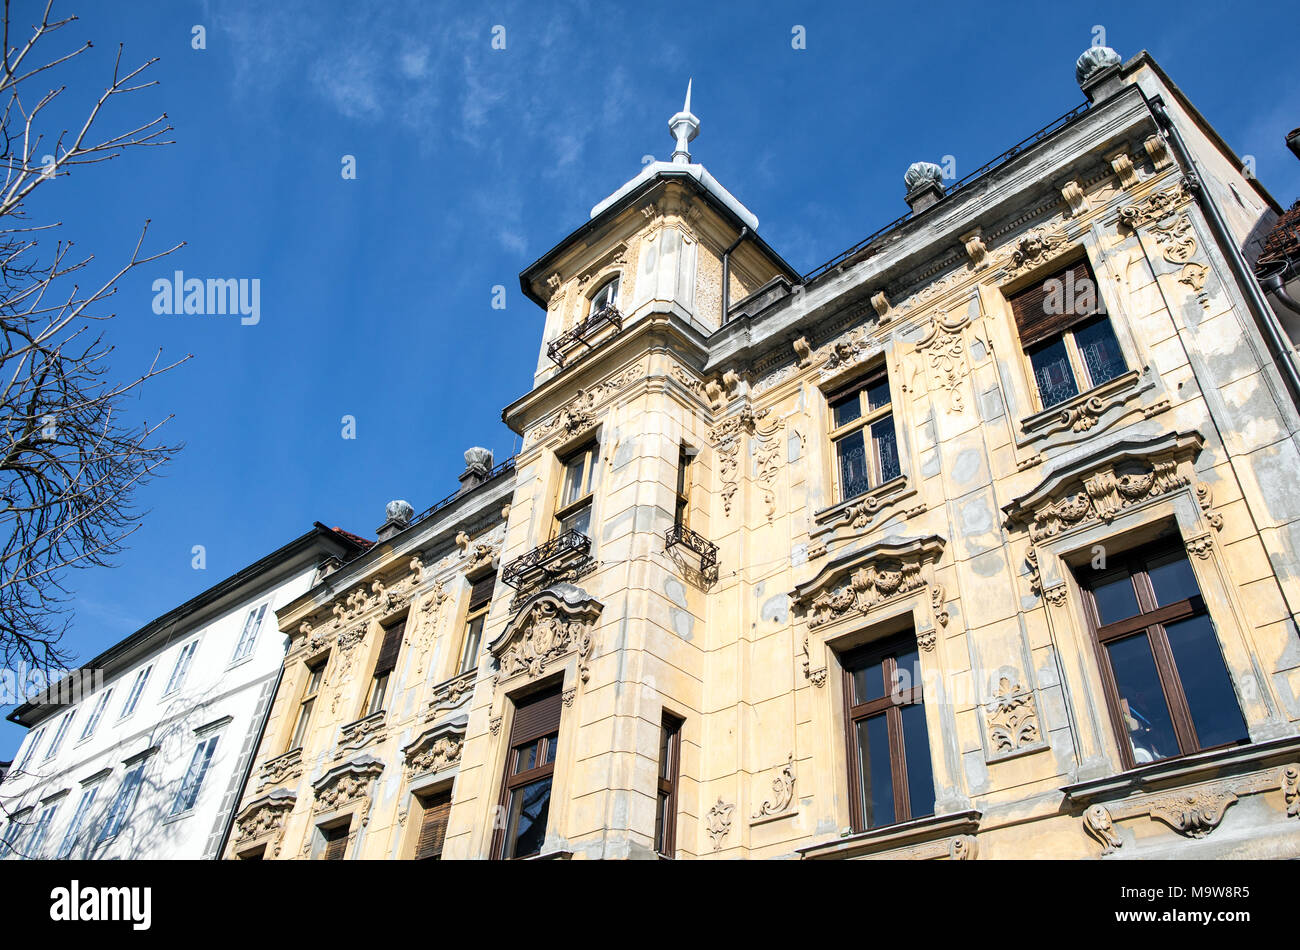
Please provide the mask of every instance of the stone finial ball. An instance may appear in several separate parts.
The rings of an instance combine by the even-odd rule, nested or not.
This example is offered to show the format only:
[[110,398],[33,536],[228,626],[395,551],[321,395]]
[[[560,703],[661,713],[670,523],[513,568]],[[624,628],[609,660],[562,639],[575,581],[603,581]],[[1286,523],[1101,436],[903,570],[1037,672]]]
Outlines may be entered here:
[[930,182],[942,185],[943,171],[939,165],[929,162],[915,162],[910,165],[904,175],[904,183],[909,193]]
[[386,506],[386,515],[388,520],[403,523],[409,522],[414,514],[414,509],[406,500],[392,500]]
[[1098,71],[1121,63],[1121,58],[1115,50],[1106,46],[1092,46],[1083,52],[1076,61],[1076,80],[1081,86],[1095,75]]

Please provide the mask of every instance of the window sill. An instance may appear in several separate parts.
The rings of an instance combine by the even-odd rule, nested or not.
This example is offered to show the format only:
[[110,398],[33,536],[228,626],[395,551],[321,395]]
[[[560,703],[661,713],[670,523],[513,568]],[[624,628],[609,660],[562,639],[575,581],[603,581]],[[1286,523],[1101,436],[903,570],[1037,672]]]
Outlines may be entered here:
[[1096,425],[1101,415],[1113,408],[1122,405],[1143,388],[1138,385],[1145,374],[1134,368],[1107,382],[1083,392],[1069,399],[1037,412],[1021,420],[1020,427],[1024,435],[1039,438],[1067,430],[1078,432],[1088,431]]
[[1102,801],[1111,801],[1131,794],[1165,789],[1272,766],[1272,758],[1290,758],[1300,751],[1300,737],[1286,736],[1281,738],[1243,745],[1238,745],[1161,760],[1113,775],[1065,786],[1060,789],[1070,803],[1083,806]]
[[963,835],[972,835],[977,831],[982,812],[975,810],[922,818],[854,833],[817,845],[796,849],[804,860],[857,858],[877,855],[888,856],[897,849],[914,848],[919,845],[931,845],[934,855],[920,854],[916,857],[941,857],[949,854],[951,840]]
[[163,819],[162,824],[165,825],[180,821],[194,814],[195,808],[192,807],[174,815],[169,815],[167,818]]
[[908,486],[908,476],[903,474],[865,492],[814,513],[813,519],[818,525],[841,520],[849,510],[865,504],[869,509],[884,504],[885,500],[896,494],[901,494]]

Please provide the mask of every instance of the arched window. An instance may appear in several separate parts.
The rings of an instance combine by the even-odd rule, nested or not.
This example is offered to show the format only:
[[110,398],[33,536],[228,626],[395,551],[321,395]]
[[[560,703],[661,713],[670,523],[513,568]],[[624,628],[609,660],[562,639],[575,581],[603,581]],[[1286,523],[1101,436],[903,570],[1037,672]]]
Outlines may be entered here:
[[617,306],[620,278],[616,275],[601,286],[599,290],[591,297],[589,312],[589,317],[597,315],[608,306]]

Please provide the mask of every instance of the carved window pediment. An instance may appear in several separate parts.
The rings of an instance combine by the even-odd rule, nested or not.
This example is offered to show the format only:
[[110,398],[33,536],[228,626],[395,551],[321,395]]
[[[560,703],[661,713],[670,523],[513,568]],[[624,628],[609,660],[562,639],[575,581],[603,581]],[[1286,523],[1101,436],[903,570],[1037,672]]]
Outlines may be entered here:
[[403,748],[404,768],[408,780],[421,775],[435,773],[459,764],[468,717],[462,716],[456,719],[429,729]]
[[236,827],[235,838],[239,843],[281,833],[286,820],[296,804],[296,797],[293,793],[283,789],[278,789],[260,797],[249,803],[236,817]]
[[552,661],[575,651],[579,658],[579,672],[584,683],[588,677],[587,666],[593,647],[593,631],[603,606],[579,587],[565,583],[550,586],[527,599],[488,650],[498,661],[501,677],[507,678],[526,673],[530,679],[541,675]]
[[942,554],[945,540],[935,535],[905,540],[884,540],[857,551],[847,552],[827,563],[814,578],[796,587],[791,596],[795,603],[806,612],[808,625],[812,629],[852,616],[864,615],[881,603],[926,587],[929,582],[923,573],[923,568],[936,562]]
[[1171,432],[1145,441],[1125,440],[1104,447],[1089,455],[1073,459],[1050,470],[1038,487],[1004,506],[1008,527],[1025,527],[1034,543],[1049,539],[1080,526],[1100,522],[1108,523],[1126,509],[1185,487],[1191,483],[1191,463],[1204,443],[1200,434]]
[[370,756],[360,756],[330,770],[313,783],[315,802],[314,810],[318,812],[335,811],[357,802],[368,802],[371,787],[375,779],[384,770],[384,762]]

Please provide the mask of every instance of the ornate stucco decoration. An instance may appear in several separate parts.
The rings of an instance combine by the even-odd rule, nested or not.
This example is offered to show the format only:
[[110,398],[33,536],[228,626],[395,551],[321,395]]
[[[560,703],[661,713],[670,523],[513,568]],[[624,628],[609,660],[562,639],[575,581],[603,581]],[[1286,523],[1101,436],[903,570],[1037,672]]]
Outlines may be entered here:
[[1133,205],[1121,207],[1118,213],[1118,221],[1122,228],[1134,230],[1142,225],[1158,221],[1172,214],[1180,206],[1191,199],[1191,194],[1185,179],[1180,179],[1178,183],[1172,187],[1149,195]]
[[1122,847],[1123,843],[1115,827],[1110,813],[1103,805],[1095,804],[1086,809],[1082,819],[1085,832],[1100,842],[1103,848],[1103,855],[1107,855]]
[[297,748],[264,762],[259,770],[259,787],[264,788],[271,785],[286,784],[297,780],[302,774],[302,748]]
[[1016,242],[1000,254],[999,261],[1005,268],[1008,276],[1017,276],[1047,262],[1060,255],[1067,248],[1064,232],[1058,227],[1049,230],[1041,228],[1034,229],[1021,236]]
[[719,797],[716,803],[711,807],[706,816],[707,827],[712,843],[713,852],[720,851],[724,840],[730,831],[731,823],[731,815],[735,808],[733,803],[725,803]]
[[1281,780],[1281,788],[1286,806],[1286,814],[1290,817],[1300,817],[1300,765],[1292,764],[1283,768]]
[[758,455],[758,480],[763,489],[770,519],[775,509],[774,485],[779,459],[780,442],[773,437],[784,426],[784,420],[777,419],[764,426],[760,423],[772,413],[770,408],[756,412],[746,405],[736,414],[724,420],[709,431],[708,436],[718,455],[724,514],[730,517],[732,501],[739,487],[738,476],[740,451],[742,443],[748,435],[757,435],[760,440]]
[[315,797],[313,811],[318,813],[333,812],[358,803],[362,805],[362,825],[368,821],[367,811],[370,799],[370,791],[375,779],[384,770],[384,762],[364,754],[331,769],[312,784]]
[[524,674],[530,679],[540,676],[550,664],[570,653],[577,653],[577,667],[580,680],[585,683],[589,676],[589,663],[594,645],[594,626],[604,606],[579,587],[566,583],[558,583],[530,596],[488,649],[498,660],[501,679]]
[[1190,791],[1173,793],[1153,800],[1150,804],[1150,816],[1167,824],[1176,831],[1189,837],[1201,838],[1206,836],[1220,824],[1228,807],[1237,802],[1238,797],[1234,792],[1223,789],[1199,789]]
[[434,721],[442,711],[460,706],[467,695],[472,693],[477,678],[477,669],[472,669],[436,686],[428,705],[426,721]]
[[404,774],[408,781],[419,776],[437,773],[460,763],[467,719],[462,716],[455,720],[426,730],[412,742],[403,747]]
[[335,757],[340,758],[369,745],[381,742],[385,736],[384,730],[386,713],[382,710],[358,720],[341,726]]
[[978,843],[976,837],[972,835],[961,835],[953,838],[949,844],[949,859],[954,860],[975,860],[978,856]]
[[1184,284],[1195,294],[1203,309],[1209,309],[1208,295],[1203,290],[1209,270],[1206,265],[1192,260],[1198,248],[1191,220],[1185,212],[1169,220],[1154,224],[1152,230],[1163,259],[1168,263],[1181,267],[1178,282]]
[[921,569],[937,560],[943,550],[943,540],[935,536],[901,541],[885,539],[862,550],[842,556],[827,564],[814,580],[797,586],[791,596],[797,606],[806,611],[808,628],[813,630],[848,617],[865,615],[881,603],[925,588],[928,582]]
[[1200,434],[1169,432],[1142,442],[1131,440],[1103,449],[1104,455],[1080,458],[1052,470],[1035,490],[1004,506],[1008,527],[1026,526],[1032,542],[1038,543],[1084,525],[1099,522],[1108,523],[1129,508],[1188,486],[1190,463],[1203,444]]
[[811,651],[809,637],[805,635],[802,641],[802,652],[803,656],[802,665],[804,676],[812,682],[817,688],[825,684],[827,676],[827,670],[825,666],[815,669],[811,669]]
[[573,399],[554,413],[546,422],[534,427],[528,435],[527,444],[534,445],[555,436],[568,438],[582,434],[595,426],[596,415],[595,410],[601,400],[645,375],[643,367],[637,362],[589,389],[579,389]]
[[296,804],[296,795],[284,789],[278,789],[249,803],[236,817],[235,841],[239,844],[255,843],[259,838],[270,838],[267,845],[272,858],[279,856],[286,821]]
[[437,626],[443,606],[450,597],[439,580],[420,601],[417,617],[414,623],[408,623],[407,636],[409,644],[415,649],[418,659],[416,673],[417,678],[423,674],[427,653],[435,638]]
[[780,767],[771,784],[773,795],[765,800],[754,814],[753,818],[758,819],[783,816],[789,813],[793,799],[795,780],[793,753],[790,753],[786,764]]
[[932,317],[916,347],[924,360],[933,386],[948,393],[948,412],[962,412],[964,408],[960,386],[968,371],[965,355],[965,346],[962,330],[970,322],[965,312],[952,317],[940,310]]
[[991,759],[1002,758],[1024,751],[1043,747],[1034,692],[1012,683],[1006,676],[1000,678],[998,692],[985,707],[988,745]]

